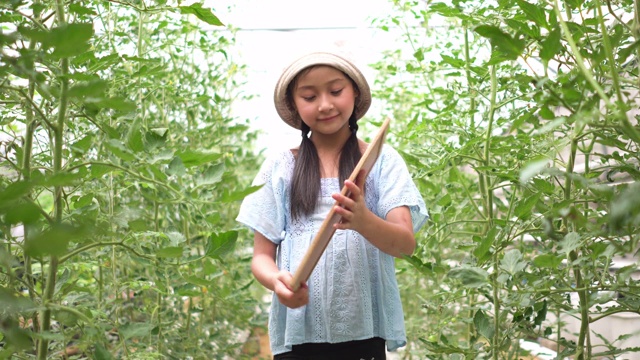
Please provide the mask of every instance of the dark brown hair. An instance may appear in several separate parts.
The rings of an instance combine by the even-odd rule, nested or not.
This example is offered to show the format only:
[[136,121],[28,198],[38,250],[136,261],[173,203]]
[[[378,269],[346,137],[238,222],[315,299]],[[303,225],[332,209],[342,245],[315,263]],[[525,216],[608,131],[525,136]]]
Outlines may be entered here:
[[[290,192],[291,217],[295,219],[301,216],[312,214],[316,207],[321,184],[320,160],[315,146],[309,137],[310,127],[301,120],[302,140],[295,161]],[[351,133],[340,152],[339,165],[339,181],[340,187],[349,176],[362,156],[359,145],[357,135],[358,127],[355,108],[349,119],[349,126]],[[290,83],[287,89],[287,99],[293,109],[293,91],[300,76],[312,68],[307,68],[298,74],[294,80]],[[355,91],[359,94],[359,90],[353,80],[345,74],[346,78],[350,80]]]

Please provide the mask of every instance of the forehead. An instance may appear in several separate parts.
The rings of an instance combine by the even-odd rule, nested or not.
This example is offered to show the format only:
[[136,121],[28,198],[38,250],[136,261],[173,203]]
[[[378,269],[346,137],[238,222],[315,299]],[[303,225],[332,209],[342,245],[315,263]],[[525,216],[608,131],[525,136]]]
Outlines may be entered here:
[[342,80],[347,80],[348,78],[343,72],[333,67],[326,65],[318,65],[309,67],[299,72],[296,77],[295,86],[297,88],[309,86],[318,86]]

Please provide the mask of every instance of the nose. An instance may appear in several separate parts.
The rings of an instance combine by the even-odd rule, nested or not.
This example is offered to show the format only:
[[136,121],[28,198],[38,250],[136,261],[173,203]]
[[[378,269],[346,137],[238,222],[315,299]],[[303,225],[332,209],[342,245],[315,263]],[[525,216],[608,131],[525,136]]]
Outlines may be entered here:
[[333,102],[332,102],[330,97],[325,95],[321,96],[319,104],[319,111],[322,112],[332,110],[334,106],[333,107]]

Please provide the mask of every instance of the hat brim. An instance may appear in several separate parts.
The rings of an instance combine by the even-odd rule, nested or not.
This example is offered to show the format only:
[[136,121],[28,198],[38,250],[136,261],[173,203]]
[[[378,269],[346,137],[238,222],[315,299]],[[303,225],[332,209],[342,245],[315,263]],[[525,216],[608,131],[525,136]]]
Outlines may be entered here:
[[356,85],[358,93],[355,104],[354,110],[356,120],[362,118],[368,110],[371,104],[371,92],[365,77],[355,65],[350,61],[342,57],[335,54],[324,52],[315,52],[303,56],[297,59],[285,69],[276,84],[274,92],[274,101],[277,112],[284,122],[297,129],[301,129],[301,120],[297,113],[296,109],[291,106],[287,100],[287,90],[290,84],[300,72],[310,67],[322,65],[330,66],[339,70],[346,74]]

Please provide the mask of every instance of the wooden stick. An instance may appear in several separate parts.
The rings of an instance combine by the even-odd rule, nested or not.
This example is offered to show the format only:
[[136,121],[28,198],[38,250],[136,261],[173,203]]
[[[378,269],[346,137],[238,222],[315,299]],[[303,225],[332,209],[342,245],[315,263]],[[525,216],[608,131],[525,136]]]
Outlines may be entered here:
[[[335,202],[322,224],[318,232],[312,241],[295,274],[289,286],[293,291],[297,291],[303,282],[307,281],[335,232],[333,225],[341,221],[341,216],[335,212],[335,207],[341,205],[337,202]],[[388,129],[391,120],[388,117],[383,123],[375,137],[365,151],[360,160],[355,167],[348,179],[354,183],[360,171],[364,171],[363,177],[366,178],[376,161],[381,151]],[[345,185],[340,193],[344,196],[351,195]]]

